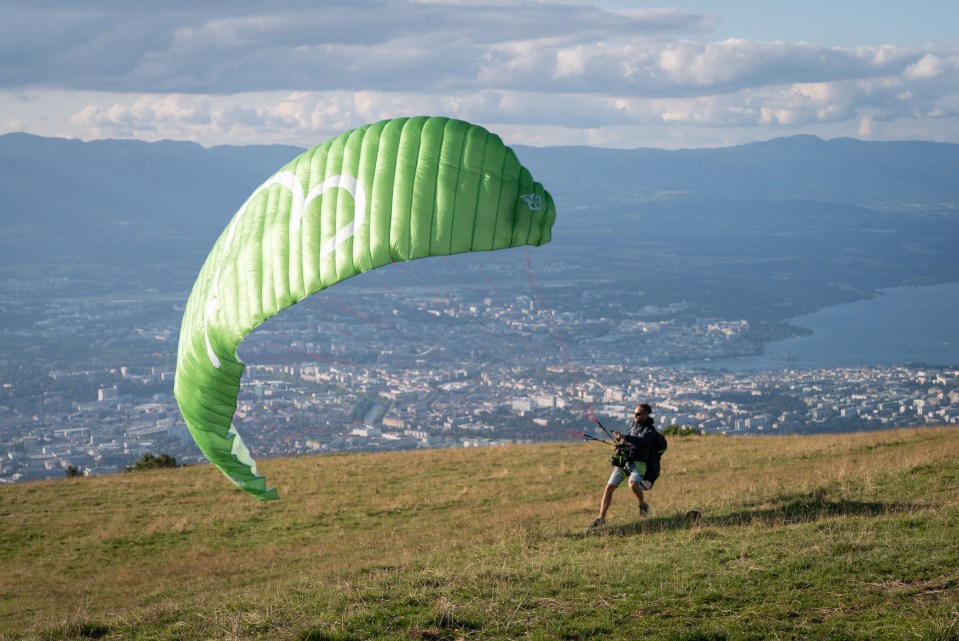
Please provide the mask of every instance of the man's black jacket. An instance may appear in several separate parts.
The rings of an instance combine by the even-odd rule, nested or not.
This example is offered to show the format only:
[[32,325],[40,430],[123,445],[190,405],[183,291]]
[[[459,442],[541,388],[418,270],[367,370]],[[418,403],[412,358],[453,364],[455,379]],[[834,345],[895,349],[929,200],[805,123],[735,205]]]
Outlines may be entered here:
[[666,447],[665,438],[654,428],[654,420],[650,417],[629,431],[632,433],[622,435],[623,441],[629,444],[629,450],[626,454],[630,461],[644,462],[646,468],[643,478],[654,482],[660,472],[660,456]]

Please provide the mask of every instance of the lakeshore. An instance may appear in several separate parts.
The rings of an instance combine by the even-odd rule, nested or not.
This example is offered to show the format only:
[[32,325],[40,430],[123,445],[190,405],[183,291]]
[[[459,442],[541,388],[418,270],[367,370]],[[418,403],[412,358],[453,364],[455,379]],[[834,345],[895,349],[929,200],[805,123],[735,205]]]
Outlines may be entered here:
[[814,313],[790,319],[792,324],[812,330],[811,335],[776,341],[767,345],[763,355],[714,360],[704,364],[712,369],[749,370],[782,369],[807,369],[849,367],[911,365],[922,364],[948,366],[959,366],[959,282],[921,287],[901,287],[882,290],[875,298],[825,308]]

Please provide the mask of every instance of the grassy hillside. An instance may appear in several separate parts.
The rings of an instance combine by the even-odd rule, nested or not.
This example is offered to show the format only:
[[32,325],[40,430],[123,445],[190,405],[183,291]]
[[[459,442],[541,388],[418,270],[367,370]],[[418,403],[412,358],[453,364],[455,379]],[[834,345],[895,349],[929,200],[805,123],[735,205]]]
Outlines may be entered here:
[[[943,428],[836,436],[750,438],[674,437],[664,461],[664,473],[649,497],[654,513],[642,521],[625,486],[615,496],[607,528],[587,534],[608,470],[606,448],[589,443],[307,458],[265,461],[261,469],[282,492],[280,502],[260,503],[238,492],[211,466],[0,487],[0,637],[11,639],[294,639],[303,641],[381,639],[959,639],[959,430]],[[692,508],[702,511],[702,521],[690,526],[684,516]]]

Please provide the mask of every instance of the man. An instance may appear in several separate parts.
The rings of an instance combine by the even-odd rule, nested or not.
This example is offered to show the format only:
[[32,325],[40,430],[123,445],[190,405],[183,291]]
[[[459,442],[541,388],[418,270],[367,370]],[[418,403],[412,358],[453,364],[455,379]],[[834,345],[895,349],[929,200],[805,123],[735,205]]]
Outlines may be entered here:
[[590,527],[598,527],[604,525],[607,511],[611,503],[613,493],[619,486],[628,473],[628,486],[637,498],[640,515],[645,516],[649,514],[649,506],[644,497],[644,491],[650,490],[658,473],[658,456],[665,447],[664,440],[655,429],[650,404],[642,403],[635,406],[633,423],[627,435],[613,431],[613,438],[619,443],[627,443],[626,452],[627,462],[621,467],[614,467],[606,486],[602,497],[599,516]]

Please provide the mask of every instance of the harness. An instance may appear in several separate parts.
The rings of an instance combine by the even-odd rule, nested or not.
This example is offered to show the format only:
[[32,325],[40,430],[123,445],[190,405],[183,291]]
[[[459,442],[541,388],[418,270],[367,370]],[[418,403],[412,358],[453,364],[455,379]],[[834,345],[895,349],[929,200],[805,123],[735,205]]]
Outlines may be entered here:
[[630,450],[632,449],[629,444],[624,442],[620,444],[616,445],[614,453],[611,456],[609,460],[612,465],[626,471],[630,461]]

